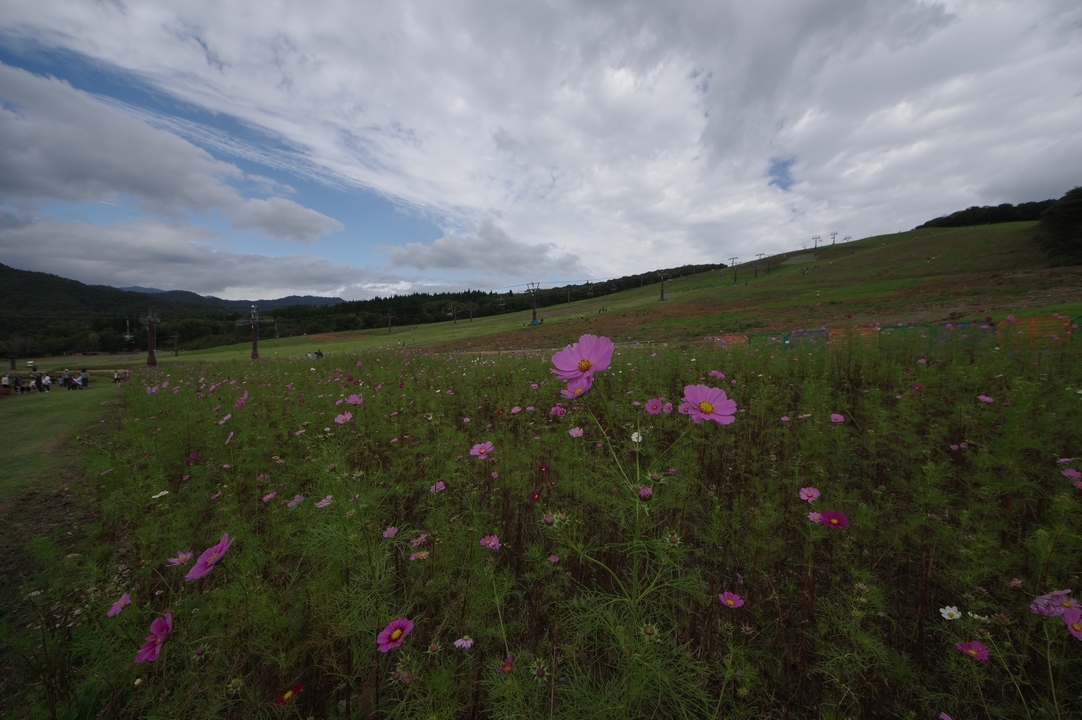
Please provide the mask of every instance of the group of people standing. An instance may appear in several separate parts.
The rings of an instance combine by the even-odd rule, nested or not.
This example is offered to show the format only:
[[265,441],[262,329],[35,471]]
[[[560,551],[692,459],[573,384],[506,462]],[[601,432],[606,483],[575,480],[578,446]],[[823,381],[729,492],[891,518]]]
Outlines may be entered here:
[[4,395],[17,394],[23,395],[36,390],[40,393],[48,393],[54,383],[68,390],[85,389],[89,383],[89,374],[85,368],[77,374],[66,369],[55,379],[48,373],[40,373],[24,378],[20,376],[12,377],[9,373],[5,373],[0,380],[0,394]]

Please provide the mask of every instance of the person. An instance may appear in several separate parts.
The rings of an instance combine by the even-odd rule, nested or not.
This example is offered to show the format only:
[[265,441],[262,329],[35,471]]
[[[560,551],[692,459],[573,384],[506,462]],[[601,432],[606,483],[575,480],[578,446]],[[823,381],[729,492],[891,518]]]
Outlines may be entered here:
[[113,383],[119,383],[120,381],[119,371],[115,370],[113,376]]
[[44,391],[47,393],[50,392],[50,387],[52,383],[52,379],[50,375],[46,373],[43,378],[42,383],[44,387]]
[[79,383],[82,389],[86,389],[89,384],[89,376],[88,372],[85,367],[81,372],[79,378]]
[[316,353],[315,354],[317,359],[321,359],[325,356],[324,355],[321,350],[322,349],[317,349]]
[[6,396],[10,394],[11,390],[11,381],[10,377],[8,373],[4,373],[4,374],[0,380],[0,395]]
[[39,393],[44,393],[45,391],[43,380],[43,376],[40,372],[36,377],[35,382],[36,387]]

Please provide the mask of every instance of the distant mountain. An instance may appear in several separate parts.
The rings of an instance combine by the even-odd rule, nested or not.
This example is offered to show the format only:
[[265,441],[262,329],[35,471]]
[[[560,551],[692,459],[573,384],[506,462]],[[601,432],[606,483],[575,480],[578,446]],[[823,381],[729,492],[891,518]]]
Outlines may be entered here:
[[[202,296],[192,292],[180,290],[165,291],[155,288],[149,288],[138,286],[118,288],[127,292],[155,295],[181,303],[204,303],[218,307],[242,311],[248,309],[254,304],[264,310],[295,306],[328,306],[340,304],[345,302],[342,298],[334,297],[306,296],[289,296],[277,299],[251,301],[247,300],[227,300],[212,296]],[[99,286],[94,287],[104,288],[109,286]]]

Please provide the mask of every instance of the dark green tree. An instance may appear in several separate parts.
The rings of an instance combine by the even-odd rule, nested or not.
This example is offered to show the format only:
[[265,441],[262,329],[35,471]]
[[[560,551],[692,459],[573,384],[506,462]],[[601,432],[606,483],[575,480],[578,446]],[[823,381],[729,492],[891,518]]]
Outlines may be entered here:
[[1082,187],[1076,187],[1068,192],[1053,205],[1043,212],[1039,223],[1037,239],[1053,265],[1082,265]]

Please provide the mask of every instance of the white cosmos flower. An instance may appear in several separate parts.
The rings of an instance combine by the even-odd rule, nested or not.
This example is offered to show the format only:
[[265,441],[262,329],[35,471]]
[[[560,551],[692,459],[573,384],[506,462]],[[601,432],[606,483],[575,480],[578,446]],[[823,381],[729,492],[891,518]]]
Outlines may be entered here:
[[159,493],[151,497],[153,498],[150,499],[158,499],[170,493],[168,492],[170,491],[164,490]]
[[959,610],[956,606],[947,606],[940,609],[940,613],[945,619],[950,620],[958,619],[962,616]]
[[636,431],[635,433],[634,431],[631,437],[631,440],[636,443],[641,443],[642,441],[642,437],[640,433]]

